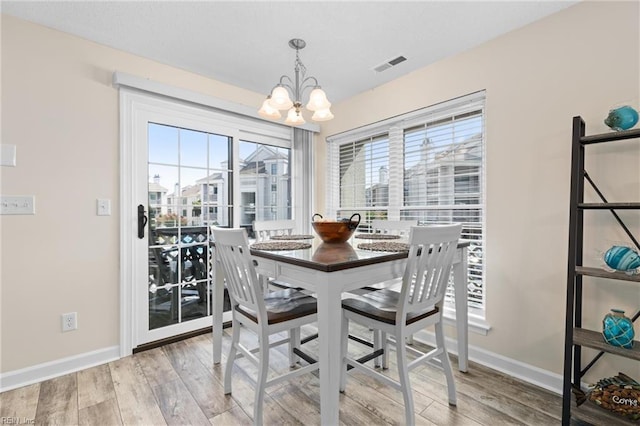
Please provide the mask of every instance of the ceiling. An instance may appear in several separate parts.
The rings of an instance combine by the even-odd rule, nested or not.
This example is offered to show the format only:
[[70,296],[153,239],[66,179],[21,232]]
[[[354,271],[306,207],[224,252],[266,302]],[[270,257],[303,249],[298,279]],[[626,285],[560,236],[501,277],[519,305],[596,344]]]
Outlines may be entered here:
[[[308,71],[307,75],[316,77],[333,103],[373,88],[442,59],[459,53],[577,3],[577,1],[352,1],[302,1],[292,2],[270,1],[208,1],[44,1],[1,1],[1,13],[11,15],[166,64],[266,95],[284,73],[292,77],[295,52],[287,44],[291,38],[303,38],[308,46],[300,52],[300,56]],[[405,61],[378,74],[374,68],[400,55],[407,57]]]

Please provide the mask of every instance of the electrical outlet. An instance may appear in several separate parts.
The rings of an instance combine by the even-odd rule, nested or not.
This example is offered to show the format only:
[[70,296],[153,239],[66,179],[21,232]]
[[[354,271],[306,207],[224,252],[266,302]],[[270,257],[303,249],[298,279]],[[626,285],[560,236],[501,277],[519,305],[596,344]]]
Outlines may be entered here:
[[62,331],[64,332],[71,331],[77,329],[77,313],[73,312],[71,313],[62,314]]

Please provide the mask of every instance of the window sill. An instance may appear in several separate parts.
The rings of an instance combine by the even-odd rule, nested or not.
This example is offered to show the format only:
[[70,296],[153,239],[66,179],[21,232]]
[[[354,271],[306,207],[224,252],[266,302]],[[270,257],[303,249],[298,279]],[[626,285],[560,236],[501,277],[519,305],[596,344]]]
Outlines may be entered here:
[[[474,308],[470,308],[468,315],[468,327],[469,331],[478,334],[487,336],[492,326],[484,319],[484,315],[480,315]],[[443,316],[445,325],[456,326],[456,319],[455,310],[445,306]]]

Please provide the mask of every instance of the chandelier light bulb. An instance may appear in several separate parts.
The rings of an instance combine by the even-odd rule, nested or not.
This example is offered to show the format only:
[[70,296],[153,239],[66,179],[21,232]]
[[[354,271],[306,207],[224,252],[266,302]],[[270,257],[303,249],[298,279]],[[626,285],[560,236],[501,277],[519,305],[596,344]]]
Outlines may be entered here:
[[315,111],[312,117],[312,120],[317,121],[327,121],[333,119],[334,117],[329,108],[325,108],[327,109],[322,109]]
[[281,118],[281,113],[270,105],[270,96],[268,96],[263,103],[262,106],[258,112],[261,117],[269,119],[276,120]]
[[278,84],[273,90],[271,94],[271,98],[269,101],[270,106],[278,110],[285,110],[291,108],[293,105],[293,103],[286,88]]
[[309,101],[306,106],[306,110],[307,109],[311,111],[315,111],[327,109],[332,105],[328,100],[324,91],[320,87],[316,87],[311,92],[309,96]]
[[291,108],[288,112],[287,119],[286,117],[285,123],[292,126],[296,126],[300,125],[305,124],[305,121],[299,109],[298,110],[295,108]]

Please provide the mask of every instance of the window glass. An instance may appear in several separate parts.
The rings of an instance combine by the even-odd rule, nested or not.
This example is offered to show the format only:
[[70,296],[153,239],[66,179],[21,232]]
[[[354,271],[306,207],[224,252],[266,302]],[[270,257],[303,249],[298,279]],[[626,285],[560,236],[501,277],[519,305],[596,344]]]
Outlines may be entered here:
[[240,165],[239,172],[241,193],[240,206],[240,226],[249,228],[254,220],[280,220],[291,219],[291,180],[289,164],[291,157],[291,149],[253,142],[241,140],[239,145]]

